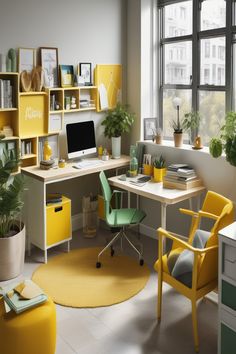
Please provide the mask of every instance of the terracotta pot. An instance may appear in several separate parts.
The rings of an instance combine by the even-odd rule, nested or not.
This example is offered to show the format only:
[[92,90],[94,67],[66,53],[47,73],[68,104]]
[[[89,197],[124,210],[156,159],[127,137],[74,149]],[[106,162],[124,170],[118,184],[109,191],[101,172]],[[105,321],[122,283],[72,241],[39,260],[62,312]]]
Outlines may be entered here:
[[162,135],[156,135],[155,138],[155,143],[158,144],[162,144]]
[[174,143],[175,147],[181,147],[183,143],[183,133],[180,133],[174,132]]
[[22,273],[24,264],[25,252],[25,227],[22,223],[22,228],[20,232],[13,236],[4,238],[0,238],[0,281],[8,280],[16,277]]
[[166,174],[166,168],[155,168],[154,166],[154,181],[157,182],[162,182],[163,180],[163,178]]

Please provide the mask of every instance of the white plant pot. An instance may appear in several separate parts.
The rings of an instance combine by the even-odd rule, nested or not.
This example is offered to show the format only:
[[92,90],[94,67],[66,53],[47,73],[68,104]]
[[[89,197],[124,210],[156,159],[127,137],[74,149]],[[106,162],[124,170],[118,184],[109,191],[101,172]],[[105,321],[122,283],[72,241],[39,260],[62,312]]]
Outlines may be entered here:
[[113,137],[111,138],[112,142],[112,156],[115,160],[116,159],[120,158],[121,154],[121,137]]
[[0,238],[0,281],[8,280],[16,277],[22,273],[24,264],[25,252],[25,227],[22,222],[22,227],[20,232],[13,236],[5,238]]

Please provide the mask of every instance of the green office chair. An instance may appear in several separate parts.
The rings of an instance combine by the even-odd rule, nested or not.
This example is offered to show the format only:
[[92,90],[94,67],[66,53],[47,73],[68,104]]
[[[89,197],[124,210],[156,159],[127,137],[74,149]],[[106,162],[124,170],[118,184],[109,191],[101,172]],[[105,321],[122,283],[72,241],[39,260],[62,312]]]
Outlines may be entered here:
[[[100,256],[111,246],[111,256],[115,255],[114,254],[113,244],[120,238],[121,239],[121,246],[122,244],[122,240],[126,239],[130,246],[135,250],[139,257],[139,262],[142,267],[144,262],[142,256],[142,251],[140,252],[136,247],[130,240],[125,233],[125,229],[131,225],[138,224],[143,220],[146,215],[143,211],[133,208],[118,208],[119,201],[121,200],[120,196],[122,195],[123,191],[114,190],[112,194],[108,181],[103,170],[99,175],[100,180],[102,188],[103,195],[104,201],[105,217],[106,223],[110,226],[113,231],[118,231],[112,239],[102,250],[98,255],[98,259],[96,265],[97,269],[101,267]],[[113,195],[115,195],[116,199],[116,208],[112,209],[110,202]]]

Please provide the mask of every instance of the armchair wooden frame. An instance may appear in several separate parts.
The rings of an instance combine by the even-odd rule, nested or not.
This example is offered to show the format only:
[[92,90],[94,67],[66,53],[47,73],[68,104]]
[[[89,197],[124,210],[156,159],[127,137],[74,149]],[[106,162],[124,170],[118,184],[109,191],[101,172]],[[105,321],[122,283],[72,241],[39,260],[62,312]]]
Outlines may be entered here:
[[[158,273],[158,290],[157,313],[159,323],[161,319],[162,301],[162,281],[166,282],[191,301],[192,307],[192,320],[194,340],[195,351],[199,352],[199,343],[197,323],[197,308],[196,304],[199,299],[203,297],[208,293],[216,288],[217,284],[218,264],[218,241],[217,237],[219,229],[227,225],[233,221],[233,203],[229,200],[213,192],[208,192],[208,196],[218,198],[222,205],[222,209],[218,215],[204,210],[197,212],[180,208],[180,212],[192,217],[188,241],[183,240],[178,238],[176,234],[167,231],[162,228],[158,228],[158,260],[154,266]],[[192,275],[192,286],[189,287],[182,283],[171,275],[166,272],[163,268],[163,258],[166,257],[163,253],[164,238],[172,239],[172,250],[179,248],[193,252],[194,256]],[[199,227],[202,218],[209,218],[215,221],[215,222],[212,228],[207,247],[202,249],[193,247],[192,242],[196,231]],[[205,202],[207,197],[206,195]]]

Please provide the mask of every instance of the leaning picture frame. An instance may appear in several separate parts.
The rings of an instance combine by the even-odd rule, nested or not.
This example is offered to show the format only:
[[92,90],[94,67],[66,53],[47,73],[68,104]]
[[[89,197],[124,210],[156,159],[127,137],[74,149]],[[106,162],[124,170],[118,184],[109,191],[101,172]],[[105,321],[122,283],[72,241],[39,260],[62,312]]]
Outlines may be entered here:
[[85,85],[90,86],[92,85],[92,64],[90,63],[79,63],[78,70],[78,75],[83,77],[84,79]]
[[144,140],[152,140],[154,135],[155,135],[157,128],[157,118],[144,118]]
[[58,64],[58,48],[50,47],[40,47],[40,63],[42,67],[44,74],[44,86],[49,88],[58,87],[59,85]]
[[36,52],[35,48],[19,48],[18,53],[18,72],[20,73],[23,71],[31,72],[34,68],[36,65]]
[[74,83],[74,70],[73,65],[60,65],[60,73],[61,83],[61,87],[72,87]]

